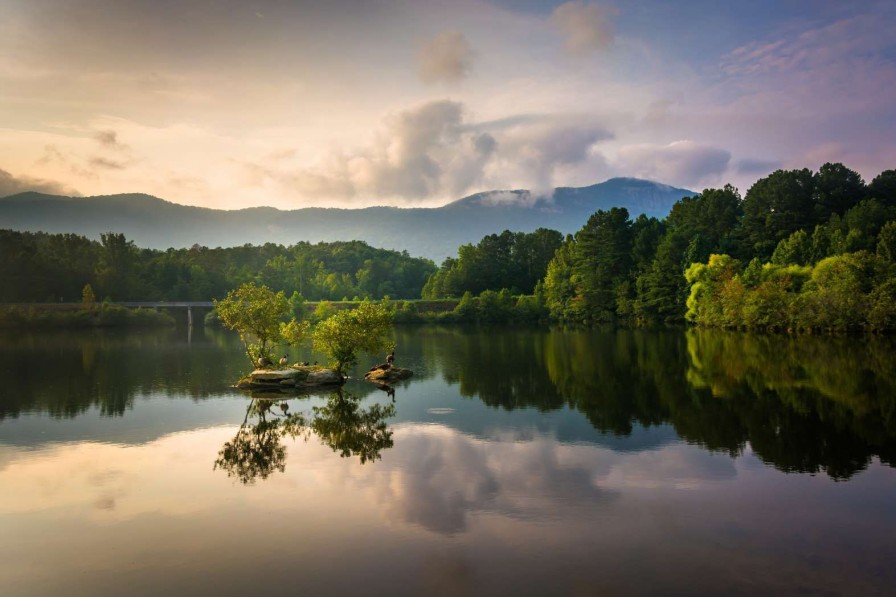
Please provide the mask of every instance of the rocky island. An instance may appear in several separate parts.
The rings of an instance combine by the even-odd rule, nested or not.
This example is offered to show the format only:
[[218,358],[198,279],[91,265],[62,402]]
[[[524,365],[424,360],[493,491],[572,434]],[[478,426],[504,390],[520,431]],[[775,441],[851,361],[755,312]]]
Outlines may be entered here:
[[325,387],[337,387],[344,384],[345,378],[336,370],[318,366],[295,365],[278,369],[256,369],[236,383],[235,387],[239,389],[255,390],[292,389],[311,389]]

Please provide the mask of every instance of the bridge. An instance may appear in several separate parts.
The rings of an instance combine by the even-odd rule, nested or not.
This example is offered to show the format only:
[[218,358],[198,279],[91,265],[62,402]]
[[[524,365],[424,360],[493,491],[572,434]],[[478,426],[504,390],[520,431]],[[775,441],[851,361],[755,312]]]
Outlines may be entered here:
[[187,320],[188,326],[193,326],[193,308],[212,308],[215,304],[211,301],[138,301],[134,302],[113,302],[112,304],[124,307],[133,308],[149,308],[156,309],[187,308]]

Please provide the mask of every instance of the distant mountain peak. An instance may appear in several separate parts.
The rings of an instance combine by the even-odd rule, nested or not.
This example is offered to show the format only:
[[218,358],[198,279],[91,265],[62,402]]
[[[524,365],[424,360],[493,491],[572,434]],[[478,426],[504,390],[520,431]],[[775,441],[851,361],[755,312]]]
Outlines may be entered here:
[[270,207],[225,210],[181,205],[148,194],[138,193],[89,197],[62,197],[37,193],[22,193],[0,199],[0,228],[55,233],[72,232],[98,240],[100,233],[111,231],[120,232],[141,247],[156,248],[203,246],[239,246],[245,244],[348,241],[361,240],[375,247],[408,251],[411,255],[428,257],[438,262],[456,254],[459,245],[478,242],[483,236],[505,230],[529,232],[541,227],[572,233],[580,229],[595,210],[625,207],[633,219],[642,213],[660,218],[666,215],[677,200],[696,193],[647,180],[619,177],[586,187],[559,187],[546,197],[522,189],[485,191],[468,196],[438,208],[371,207],[358,209],[306,208],[285,211]]

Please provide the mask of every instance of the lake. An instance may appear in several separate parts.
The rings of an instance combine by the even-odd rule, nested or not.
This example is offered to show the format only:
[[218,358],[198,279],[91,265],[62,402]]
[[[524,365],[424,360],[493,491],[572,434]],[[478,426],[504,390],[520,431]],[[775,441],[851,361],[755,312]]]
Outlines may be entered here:
[[[247,367],[236,335],[215,329],[4,333],[0,346],[0,594],[7,595],[362,595],[831,594],[892,595],[896,574],[896,351],[893,338],[768,336],[708,330],[585,330],[402,326],[395,328],[396,362],[417,375],[387,392],[357,378],[378,359],[365,357],[341,393],[261,399],[229,387]],[[305,350],[291,355],[294,360],[323,360]]]

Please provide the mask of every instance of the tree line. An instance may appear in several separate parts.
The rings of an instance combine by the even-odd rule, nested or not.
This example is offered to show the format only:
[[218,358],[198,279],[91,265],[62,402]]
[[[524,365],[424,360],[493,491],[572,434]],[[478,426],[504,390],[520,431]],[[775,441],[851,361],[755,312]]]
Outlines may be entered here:
[[[461,298],[456,311],[439,317],[449,321],[497,321],[549,319],[580,323],[624,321],[639,323],[692,321],[699,324],[759,328],[848,330],[860,328],[878,330],[896,329],[896,169],[883,172],[867,186],[858,173],[839,163],[826,163],[816,173],[807,169],[779,170],[757,181],[743,197],[730,185],[680,199],[662,220],[641,215],[633,220],[624,207],[596,211],[576,234],[564,238],[557,232],[543,229],[530,234],[505,232],[483,238],[477,245],[464,245],[430,277],[423,290],[425,298]],[[397,313],[398,318],[415,319],[414,313]]]
[[103,233],[99,242],[74,234],[53,234],[0,230],[0,302],[79,302],[86,283],[90,285],[99,300],[189,300],[206,301],[223,296],[231,289],[250,282],[262,284],[276,291],[295,292],[307,300],[376,299],[388,296],[399,298],[418,298],[426,279],[437,269],[430,260],[410,257],[407,253],[373,248],[360,241],[309,244],[305,241],[288,246],[269,243],[261,246],[247,245],[229,248],[210,248],[201,246],[163,251],[139,248],[119,233]]

